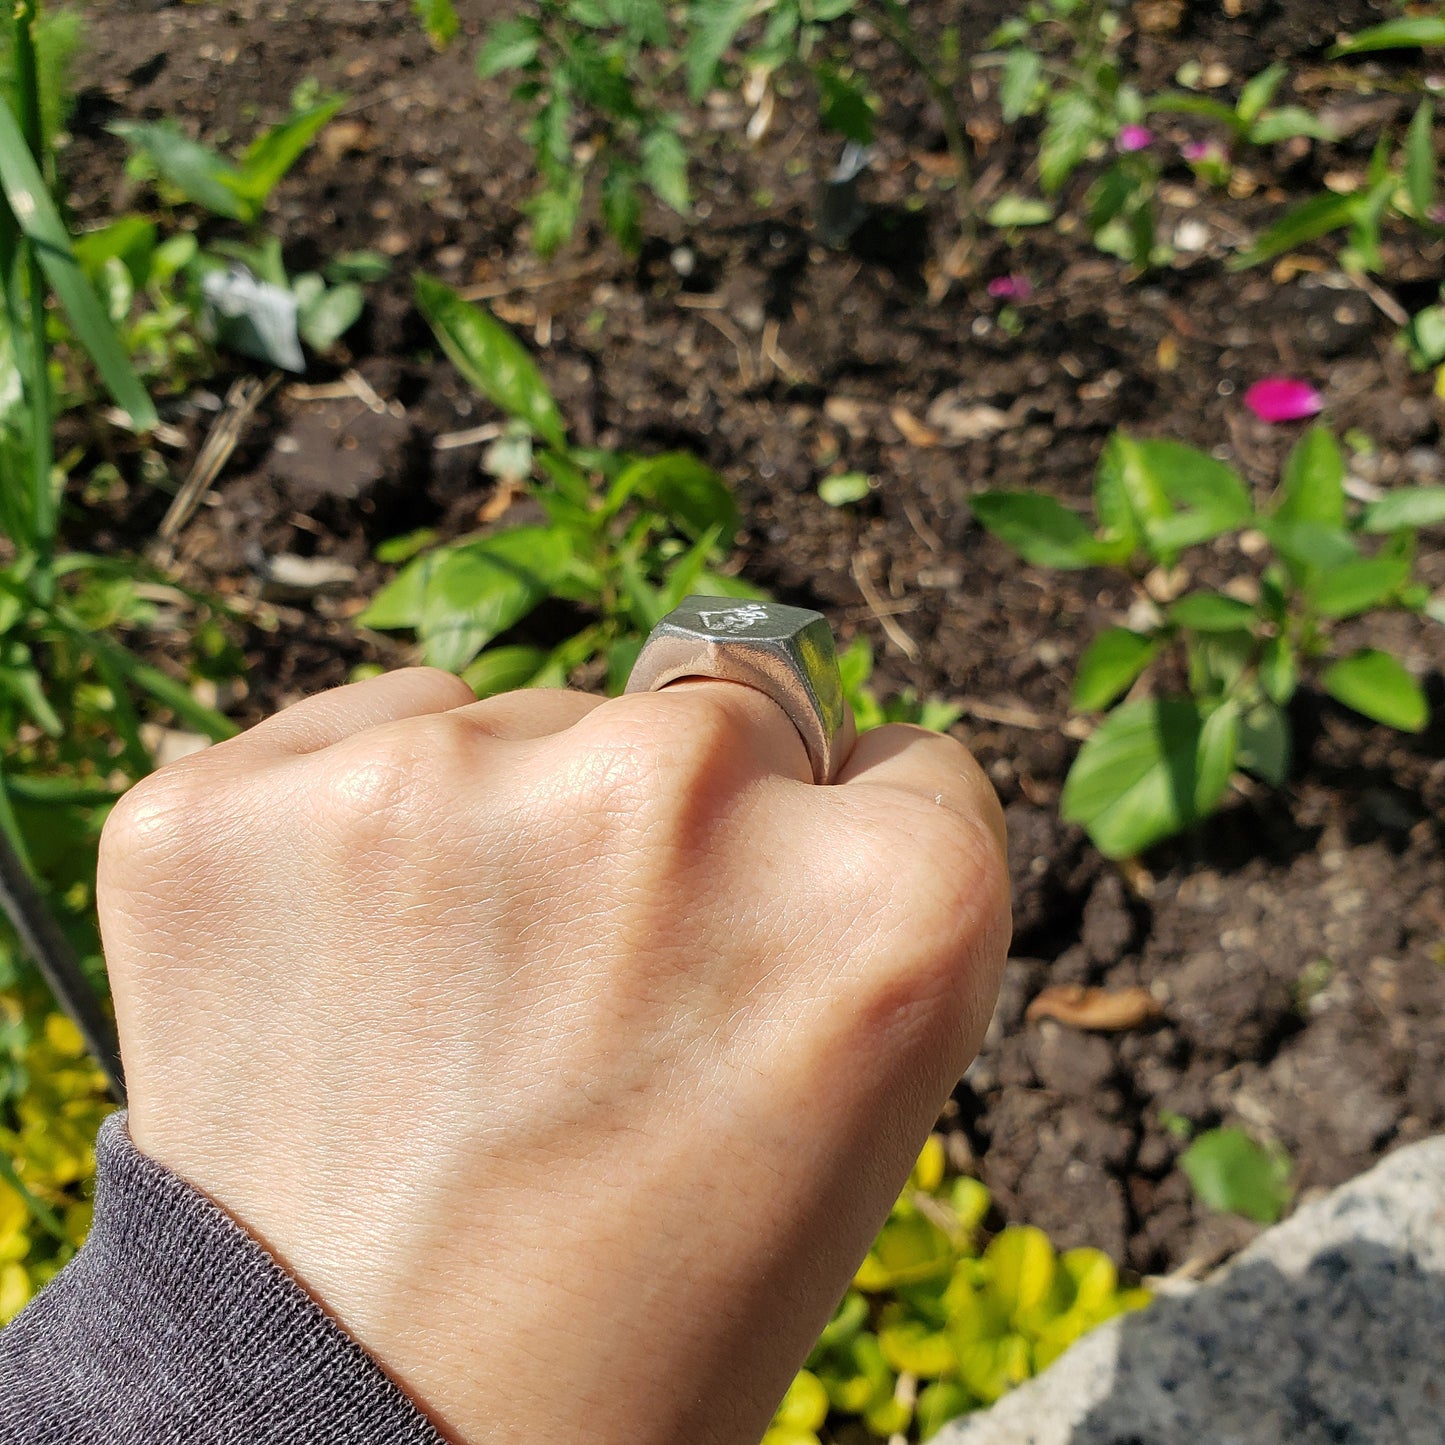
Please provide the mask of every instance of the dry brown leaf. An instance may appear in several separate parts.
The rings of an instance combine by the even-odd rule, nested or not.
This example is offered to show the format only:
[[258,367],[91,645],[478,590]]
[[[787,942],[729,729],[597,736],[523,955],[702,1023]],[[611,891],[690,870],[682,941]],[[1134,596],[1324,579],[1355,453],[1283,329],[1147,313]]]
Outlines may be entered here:
[[925,424],[901,406],[893,406],[890,411],[890,419],[899,432],[908,443],[919,448],[935,447],[942,439],[939,432]]
[[1145,989],[1137,986],[1114,990],[1080,985],[1057,985],[1045,989],[1030,1002],[1025,1015],[1027,1021],[1049,1018],[1071,1027],[1100,1031],[1122,1031],[1140,1027],[1160,1017],[1163,1011],[1157,1000]]

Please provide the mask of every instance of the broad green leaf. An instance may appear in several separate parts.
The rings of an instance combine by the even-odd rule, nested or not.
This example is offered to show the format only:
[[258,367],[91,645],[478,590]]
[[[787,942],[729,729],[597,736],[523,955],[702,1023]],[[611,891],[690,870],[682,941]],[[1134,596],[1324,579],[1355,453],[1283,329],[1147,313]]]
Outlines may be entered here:
[[335,116],[348,97],[336,93],[296,113],[285,122],[266,131],[253,142],[242,158],[239,172],[233,176],[222,177],[221,183],[235,189],[254,206],[253,214],[258,215],[272,192],[309,146],[314,138]]
[[1445,46],[1445,16],[1416,15],[1400,17],[1357,33],[1334,47],[1328,54],[1333,58],[1381,50]]
[[1281,62],[1276,62],[1254,76],[1242,87],[1239,99],[1235,108],[1238,118],[1247,125],[1252,125],[1271,102],[1287,73],[1287,66]]
[[1053,498],[1039,493],[1021,492],[985,492],[970,498],[970,505],[978,521],[1032,564],[1075,571],[1103,560],[1105,552],[1081,518]]
[[8,102],[0,102],[0,184],[19,228],[32,243],[45,276],[65,310],[79,340],[116,404],[128,413],[135,431],[147,431],[159,423],[155,408],[136,375],[105,310],[75,259],[68,235]]
[[1241,718],[1237,765],[1274,786],[1281,786],[1288,776],[1291,754],[1291,734],[1288,717],[1283,708],[1270,701],[1264,701],[1245,711]]
[[1219,1128],[1200,1135],[1181,1156],[1180,1164],[1200,1200],[1211,1208],[1240,1214],[1262,1224],[1272,1224],[1282,1216],[1290,1197],[1289,1181],[1291,1172],[1290,1159],[1279,1149],[1266,1149],[1238,1128]]
[[1296,578],[1304,577],[1348,563],[1358,557],[1357,548],[1347,533],[1342,530],[1315,522],[1267,519],[1259,525],[1276,551]]
[[550,593],[554,579],[565,570],[570,557],[570,540],[552,529],[524,526],[480,542],[463,544],[442,554],[428,577],[418,630],[428,664],[457,672],[463,668],[496,636],[517,623]]
[[1338,445],[1328,427],[1317,424],[1310,427],[1292,450],[1285,464],[1278,499],[1273,510],[1273,517],[1285,522],[1308,522],[1334,529],[1342,529],[1345,521],[1344,461]]
[[819,64],[813,67],[820,94],[820,119],[825,127],[860,145],[871,145],[874,138],[874,107],[866,91],[857,81],[832,66]]
[[946,1277],[951,1267],[952,1250],[946,1235],[928,1219],[919,1214],[892,1217],[883,1227],[856,1274],[854,1283],[858,1289],[871,1293],[894,1288],[899,1285]]
[[867,473],[855,471],[829,476],[818,485],[818,496],[829,506],[840,507],[863,500],[871,491],[870,479]]
[[684,51],[688,83],[689,98],[695,103],[700,102],[713,84],[720,61],[754,8],[755,0],[690,0],[686,23],[691,34]]
[[1413,733],[1423,731],[1429,717],[1428,701],[1421,687],[1397,659],[1386,652],[1365,648],[1331,665],[1321,677],[1321,685],[1336,700],[1369,718],[1400,730]]
[[795,1376],[775,1414],[773,1426],[805,1431],[816,1431],[822,1427],[828,1413],[829,1403],[826,1390],[816,1375],[804,1369]]
[[485,311],[463,300],[455,291],[433,278],[419,274],[414,281],[418,305],[444,350],[468,381],[505,412],[527,422],[540,437],[558,450],[566,450],[565,428],[560,412],[532,358],[506,327]]
[[1288,703],[1293,696],[1298,684],[1298,663],[1295,650],[1285,637],[1273,637],[1266,642],[1261,652],[1259,667],[1260,683],[1269,699],[1282,706]]
[[1367,506],[1360,519],[1361,530],[1371,533],[1387,533],[1402,529],[1416,529],[1445,523],[1445,487],[1399,488]]
[[1030,108],[1042,78],[1042,58],[1028,46],[1018,46],[1008,52],[1002,71],[1000,86],[1000,98],[1004,122],[1011,124],[1019,119]]
[[1249,139],[1253,144],[1263,146],[1301,136],[1330,142],[1337,138],[1337,133],[1330,125],[1302,107],[1290,105],[1269,110],[1249,129]]
[[455,39],[460,29],[459,21],[451,0],[413,0],[412,9],[420,21],[434,47],[442,50]]
[[1002,229],[1034,226],[1046,224],[1054,218],[1054,207],[1047,201],[1014,193],[1006,193],[993,202],[985,218],[990,226]]
[[1169,561],[1176,552],[1252,520],[1252,503],[1242,481],[1229,467],[1197,449],[1172,441],[1137,438],[1120,431],[1111,437],[1100,462],[1100,476],[1096,481],[1096,495],[1102,486],[1109,499],[1111,513],[1118,514],[1126,502],[1155,557]]
[[355,620],[359,626],[384,630],[416,627],[420,625],[428,581],[432,572],[445,552],[437,551],[415,559],[373,597],[369,605]]
[[1219,707],[1206,719],[1191,700],[1155,699],[1123,704],[1112,712],[1083,746],[1067,778],[1060,803],[1064,820],[1082,824],[1107,857],[1127,857],[1194,824],[1215,809],[1227,786],[1237,748],[1238,712],[1231,704]]
[[950,1380],[937,1380],[929,1383],[919,1393],[916,1408],[916,1417],[920,1440],[927,1441],[940,1431],[945,1424],[974,1408],[979,1403],[962,1382]]
[[1047,195],[1055,195],[1088,152],[1099,133],[1101,118],[1093,100],[1081,88],[1070,88],[1057,93],[1050,99],[1046,112],[1046,125],[1040,141],[1038,162],[1042,188]]
[[1254,266],[1337,230],[1342,229],[1356,222],[1363,200],[1358,194],[1342,195],[1325,192],[1310,198],[1294,208],[1261,235],[1254,245],[1230,260],[1228,268],[1238,270]]
[[1187,631],[1184,635],[1188,657],[1190,690],[1196,699],[1220,698],[1232,694],[1254,657],[1257,643],[1251,630],[1237,629],[1217,632]]
[[240,183],[241,173],[234,165],[208,146],[189,139],[172,119],[154,122],[117,121],[108,128],[150,162],[163,179],[189,200],[220,216],[243,221],[254,220],[259,209]]
[[1199,632],[1227,632],[1250,629],[1259,620],[1257,610],[1246,602],[1215,592],[1197,592],[1181,598],[1168,608],[1168,616],[1174,623]]
[[1125,628],[1111,628],[1099,635],[1089,647],[1081,659],[1075,679],[1071,705],[1076,711],[1097,711],[1106,708],[1128,689],[1158,652],[1160,638],[1142,635]]
[[359,320],[364,308],[364,294],[359,286],[348,282],[326,288],[323,283],[322,289],[304,304],[298,303],[298,329],[303,340],[316,352],[325,353]]
[[650,129],[643,135],[639,149],[640,174],[645,183],[662,202],[680,214],[686,215],[690,206],[688,179],[688,158],[686,148],[676,131],[663,124]]
[[460,674],[480,699],[524,687],[531,681],[546,663],[548,653],[543,649],[522,644],[486,649]]
[[1352,560],[1310,578],[1304,588],[1306,598],[1315,610],[1326,617],[1341,618],[1352,616],[1390,600],[1409,577],[1410,567],[1408,561],[1377,557]]
[[953,1347],[947,1335],[921,1319],[903,1316],[890,1323],[883,1323],[878,1330],[879,1345],[888,1364],[896,1371],[914,1375],[921,1379],[934,1379],[952,1371],[956,1363]]
[[156,249],[158,230],[156,224],[143,216],[129,214],[102,228],[81,234],[73,238],[73,251],[79,264],[92,284],[97,283],[105,262],[113,258],[121,260],[134,286],[144,286],[149,276],[151,259]]
[[498,22],[492,27],[477,57],[476,68],[481,78],[489,78],[510,69],[527,66],[537,57],[541,38],[541,27],[535,17],[526,16]]
[[630,462],[613,486],[608,501],[608,513],[614,513],[631,497],[653,504],[670,523],[695,538],[717,527],[720,548],[729,549],[741,521],[736,501],[722,476],[688,452],[674,452]]
[[1046,1301],[1054,1287],[1057,1259],[1053,1246],[1042,1230],[1032,1226],[1010,1225],[989,1243],[983,1257],[989,1269],[990,1290],[1012,1323],[1017,1324]]
[[1445,361],[1445,305],[1434,305],[1423,308],[1412,316],[1400,336],[1413,367],[1419,371],[1427,370]]

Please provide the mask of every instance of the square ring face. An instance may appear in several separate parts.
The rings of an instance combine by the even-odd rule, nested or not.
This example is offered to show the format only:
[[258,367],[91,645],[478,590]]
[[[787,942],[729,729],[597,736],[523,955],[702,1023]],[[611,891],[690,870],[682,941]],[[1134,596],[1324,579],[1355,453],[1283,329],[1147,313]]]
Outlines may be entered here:
[[822,615],[814,611],[778,604],[723,597],[689,596],[664,620],[670,626],[717,640],[737,640],[757,643],[768,642],[788,644],[810,626],[823,620]]

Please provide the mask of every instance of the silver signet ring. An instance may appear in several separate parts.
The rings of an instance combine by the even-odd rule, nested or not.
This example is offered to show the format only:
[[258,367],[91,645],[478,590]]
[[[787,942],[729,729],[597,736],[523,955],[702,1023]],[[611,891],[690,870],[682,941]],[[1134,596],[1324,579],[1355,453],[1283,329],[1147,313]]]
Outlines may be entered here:
[[683,678],[710,678],[741,683],[764,693],[782,708],[804,740],[816,783],[832,782],[851,749],[854,737],[853,719],[845,701],[831,628],[821,613],[785,605],[721,597],[691,596],[656,624],[639,654],[626,687],[628,693],[655,691]]

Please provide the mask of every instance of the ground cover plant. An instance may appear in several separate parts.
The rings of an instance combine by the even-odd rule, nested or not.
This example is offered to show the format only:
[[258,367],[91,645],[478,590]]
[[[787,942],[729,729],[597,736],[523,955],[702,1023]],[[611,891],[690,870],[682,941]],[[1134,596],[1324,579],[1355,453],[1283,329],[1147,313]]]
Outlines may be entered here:
[[[1043,195],[1037,161],[1048,108],[1004,122],[1000,30],[1023,6],[906,7],[932,58],[953,64],[940,38],[955,25],[965,143],[981,220],[967,275],[940,263],[960,231],[956,170],[929,85],[893,45],[840,17],[846,48],[825,58],[875,100],[872,165],[855,187],[870,217],[850,241],[821,245],[817,191],[844,139],[817,125],[818,80],[798,70],[741,93],[764,16],[742,28],[699,107],[676,70],[669,109],[690,152],[686,217],[641,189],[640,250],[623,254],[585,201],[572,239],[544,266],[531,253],[537,173],[509,73],[475,75],[493,18],[466,6],[319,3],[306,18],[241,1],[220,37],[210,7],[166,6],[149,21],[92,10],[87,80],[60,156],[78,225],[89,231],[141,210],[163,246],[194,225],[200,247],[250,227],[116,184],[128,153],[109,125],[168,117],[227,158],[288,115],[299,84],[353,96],[272,193],[261,228],[281,238],[287,274],[321,274],[348,252],[389,258],[353,328],[265,402],[213,494],[178,539],[174,582],[231,599],[253,682],[229,710],[245,723],[304,692],[422,655],[415,630],[355,625],[401,567],[547,520],[540,455],[558,448],[524,429],[457,370],[415,305],[417,272],[496,316],[533,357],[572,451],[636,460],[685,454],[726,481],[739,521],[723,572],[830,615],[846,657],[882,699],[910,690],[967,739],[1003,795],[1010,823],[1017,940],[993,1033],[940,1123],[950,1157],[990,1193],[988,1236],[1041,1227],[1056,1250],[1100,1248],[1130,1280],[1222,1259],[1295,1198],[1366,1168],[1387,1148],[1445,1127],[1440,812],[1439,624],[1408,606],[1322,621],[1341,657],[1368,647],[1397,656],[1430,705],[1420,733],[1378,725],[1324,691],[1317,658],[1286,707],[1295,758],[1278,786],[1239,770],[1219,811],[1118,868],[1058,812],[1064,782],[1097,713],[1071,714],[1072,688],[1090,643],[1118,625],[1153,635],[1179,567],[1034,567],[978,524],[968,503],[977,492],[1045,493],[1082,520],[1108,435],[1181,442],[1229,466],[1264,519],[1302,427],[1255,413],[1261,379],[1294,377],[1340,443],[1347,539],[1368,562],[1395,544],[1357,523],[1396,493],[1442,486],[1433,363],[1395,344],[1404,322],[1439,305],[1440,237],[1416,221],[1403,165],[1434,63],[1422,50],[1329,51],[1396,18],[1395,6],[1350,0],[1328,13],[1292,0],[1265,11],[1143,3],[1108,7],[1118,82],[1144,100],[1142,147],[1104,128],[1057,196]],[[1312,196],[1363,193],[1381,135],[1397,182],[1379,229],[1380,269],[1344,268],[1348,228],[1236,271],[1229,262]],[[127,441],[113,456],[123,486],[91,486],[83,455],[64,512],[74,548],[142,551],[168,499],[139,480]],[[1087,212],[1093,187],[1121,160],[1145,167],[1155,235],[1148,268],[1098,251]],[[1187,549],[1188,591],[1232,596],[1279,552],[1263,527],[1240,527]],[[516,645],[546,656],[604,616],[593,600],[549,596],[464,664]],[[183,466],[205,439],[205,390],[222,391],[236,361],[213,381],[156,387]],[[191,670],[184,633],[145,583],[158,627],[122,634],[177,678]],[[1140,686],[1192,700],[1181,630],[1163,640]],[[649,586],[699,540],[656,511]],[[1292,106],[1335,134],[1264,140],[1241,129]],[[818,1390],[804,1383],[779,1427],[847,1437],[840,1412],[816,1429]],[[1445,583],[1438,532],[1423,526],[1411,568],[1433,599]],[[571,133],[599,188],[607,133],[590,120]],[[331,581],[280,587],[276,561],[304,562]],[[621,580],[615,581],[616,637],[641,626]],[[1218,113],[1155,106],[1179,94],[1218,102]],[[572,679],[605,687],[602,650]],[[58,454],[72,454],[78,421],[62,413]],[[155,307],[135,278],[132,319]],[[876,1339],[886,1303],[864,1294]],[[588,462],[589,497],[609,484]],[[1062,64],[1074,42],[1054,25]]]

